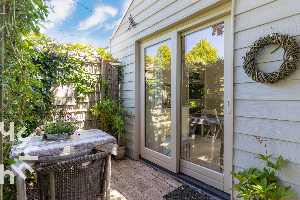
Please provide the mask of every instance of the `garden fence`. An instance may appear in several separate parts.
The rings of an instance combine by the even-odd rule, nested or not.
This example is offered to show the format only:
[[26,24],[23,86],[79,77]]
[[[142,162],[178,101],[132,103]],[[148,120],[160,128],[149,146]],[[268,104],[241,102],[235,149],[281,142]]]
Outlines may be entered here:
[[119,92],[118,69],[110,64],[113,63],[109,60],[103,60],[99,62],[87,62],[84,64],[85,72],[94,77],[102,77],[99,82],[96,86],[94,92],[87,92],[85,99],[79,101],[76,97],[76,85],[72,83],[68,83],[63,85],[57,84],[52,85],[51,90],[55,97],[54,104],[54,108],[60,113],[65,115],[71,113],[72,118],[77,118],[78,121],[82,121],[81,128],[86,129],[98,128],[98,120],[96,116],[92,114],[91,109],[100,101],[105,98],[105,95],[110,95],[113,100],[119,100]]

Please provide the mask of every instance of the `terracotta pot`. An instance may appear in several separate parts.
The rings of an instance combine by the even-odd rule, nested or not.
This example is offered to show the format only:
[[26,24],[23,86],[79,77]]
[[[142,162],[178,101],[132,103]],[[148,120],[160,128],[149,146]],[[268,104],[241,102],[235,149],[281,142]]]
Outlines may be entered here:
[[125,149],[126,147],[125,146],[119,147],[118,145],[117,150],[117,155],[115,155],[115,158],[119,160],[124,158],[125,154]]

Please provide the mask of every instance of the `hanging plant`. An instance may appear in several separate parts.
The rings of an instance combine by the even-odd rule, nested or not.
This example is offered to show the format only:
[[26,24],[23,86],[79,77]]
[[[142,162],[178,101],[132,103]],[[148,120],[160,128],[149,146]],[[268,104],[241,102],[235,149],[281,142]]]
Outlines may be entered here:
[[[250,77],[255,81],[263,83],[270,83],[272,84],[278,81],[283,79],[291,74],[297,67],[297,62],[299,58],[299,47],[297,42],[293,39],[288,36],[290,35],[284,35],[276,33],[263,37],[259,38],[258,40],[254,42],[244,58],[243,68],[248,76]],[[265,73],[258,70],[255,66],[255,61],[254,63],[256,57],[266,45],[273,44],[280,46],[270,53],[275,52],[281,46],[284,50],[283,62],[279,69],[271,73]]]

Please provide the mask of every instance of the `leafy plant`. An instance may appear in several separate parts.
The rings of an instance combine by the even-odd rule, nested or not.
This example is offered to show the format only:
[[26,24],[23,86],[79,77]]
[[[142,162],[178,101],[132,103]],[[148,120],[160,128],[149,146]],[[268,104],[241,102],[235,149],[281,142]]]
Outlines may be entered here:
[[[256,168],[251,168],[247,170],[241,171],[237,173],[233,172],[230,172],[234,177],[238,179],[239,183],[237,184],[233,184],[233,187],[230,189],[240,192],[237,196],[237,198],[242,198],[245,200],[255,199],[256,200],[282,200],[291,196],[297,192],[288,190],[292,187],[287,187],[280,185],[276,183],[277,180],[276,171],[280,170],[283,164],[287,162],[287,160],[283,160],[281,155],[277,158],[275,164],[269,160],[273,155],[268,155],[266,145],[265,143],[266,155],[259,154],[257,158],[266,162],[266,167],[264,167],[262,171]],[[261,144],[267,140],[262,140],[258,137],[254,135],[254,136],[259,142]]]
[[46,124],[44,127],[45,133],[50,134],[58,134],[69,133],[73,133],[79,128],[77,120],[73,118],[71,118],[71,113],[68,113],[67,118],[66,120],[65,117],[66,116],[59,114],[58,113],[57,117],[54,122]]
[[124,128],[127,118],[133,117],[131,111],[127,110],[125,110],[121,100],[116,101],[109,98],[105,98],[107,99],[98,103],[92,110],[93,114],[98,116],[99,118],[100,129],[107,133],[116,137],[118,145],[120,146],[128,141],[128,138],[124,139],[125,137],[121,138],[122,135],[125,129]]

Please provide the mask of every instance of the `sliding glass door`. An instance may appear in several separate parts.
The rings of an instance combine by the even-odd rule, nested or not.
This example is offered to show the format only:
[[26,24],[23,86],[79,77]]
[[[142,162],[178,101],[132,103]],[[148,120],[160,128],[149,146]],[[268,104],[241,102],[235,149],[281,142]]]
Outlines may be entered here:
[[182,149],[181,158],[196,164],[223,174],[224,132],[224,56],[224,23],[223,23],[186,35],[182,37],[182,84],[181,91],[182,103],[181,107],[182,113],[182,132],[181,137]]
[[146,122],[145,127],[145,146],[150,149],[154,151],[170,157],[171,155],[171,86],[171,52],[170,48],[171,44],[171,40],[167,40],[151,46],[146,48],[145,49],[145,116]]
[[167,169],[171,170],[171,158],[172,154],[171,149],[171,89],[171,39],[166,36],[157,38],[156,39],[142,44],[141,47],[141,147],[141,156],[146,159]]
[[231,30],[230,15],[210,24],[206,24],[198,28],[191,29],[185,32],[176,29],[164,35],[141,43],[140,49],[141,67],[140,79],[141,83],[140,89],[141,143],[141,156],[146,159],[175,173],[181,172],[216,188],[227,192],[233,182],[228,171],[232,171],[233,119],[231,109],[231,100],[233,96],[233,87],[232,48],[230,40]]

